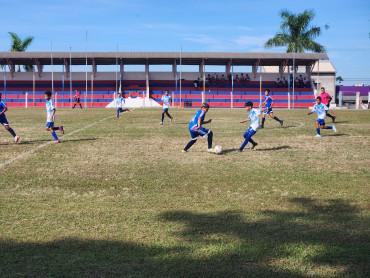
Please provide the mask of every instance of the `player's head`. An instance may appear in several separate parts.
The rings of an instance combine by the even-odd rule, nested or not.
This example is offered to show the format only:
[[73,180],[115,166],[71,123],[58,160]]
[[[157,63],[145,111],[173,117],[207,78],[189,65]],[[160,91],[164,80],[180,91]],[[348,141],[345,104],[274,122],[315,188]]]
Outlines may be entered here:
[[208,111],[210,107],[210,106],[207,102],[203,102],[205,103],[202,103],[201,108],[204,112],[208,112]]
[[324,93],[325,92],[325,88],[323,87],[321,87],[321,93]]
[[76,88],[75,92],[77,93],[78,91]]
[[265,90],[265,95],[268,96],[270,92],[270,90],[268,89]]
[[320,96],[319,95],[316,99],[316,103],[319,104],[321,104],[321,100],[322,101]]
[[50,100],[51,99],[52,93],[50,91],[46,91],[45,94],[45,98],[46,100]]
[[167,95],[168,97],[169,92],[167,89],[165,92],[166,97]]
[[247,111],[250,111],[253,107],[253,102],[249,101],[245,103],[245,107]]
[[117,97],[120,97],[121,95],[121,93],[117,93]]

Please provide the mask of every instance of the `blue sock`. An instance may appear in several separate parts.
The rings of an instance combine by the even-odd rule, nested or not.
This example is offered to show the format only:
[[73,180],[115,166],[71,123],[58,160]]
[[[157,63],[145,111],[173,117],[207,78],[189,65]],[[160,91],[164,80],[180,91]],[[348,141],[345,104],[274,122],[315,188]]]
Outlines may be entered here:
[[8,132],[9,130],[9,132],[14,138],[16,135],[13,129],[9,127]]
[[59,127],[53,127],[53,130],[59,130]]
[[321,135],[320,130],[320,128],[316,128],[317,134],[320,135]]
[[55,140],[58,140],[58,138],[55,132],[53,132],[51,133]]
[[242,145],[241,146],[239,150],[242,151],[244,149],[248,142],[250,138],[246,138]]
[[161,122],[163,122],[164,118],[164,114],[162,112],[162,118]]
[[327,126],[327,129],[333,129],[333,127],[331,126]]
[[119,107],[117,110],[117,115],[115,116],[119,117],[120,109]]

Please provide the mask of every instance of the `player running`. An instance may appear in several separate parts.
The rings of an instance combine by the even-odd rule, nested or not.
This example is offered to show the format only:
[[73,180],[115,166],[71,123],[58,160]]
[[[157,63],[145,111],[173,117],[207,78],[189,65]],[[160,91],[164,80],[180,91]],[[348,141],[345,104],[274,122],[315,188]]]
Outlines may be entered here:
[[161,101],[163,102],[163,106],[162,119],[160,123],[160,125],[163,125],[164,118],[164,114],[165,114],[170,118],[170,122],[172,122],[173,119],[168,112],[171,101],[171,97],[169,96],[169,92],[167,89],[165,92],[165,95],[162,96]]
[[54,127],[55,115],[56,110],[53,102],[52,97],[51,99],[52,94],[50,91],[46,91],[45,93],[46,105],[47,117],[46,130],[51,132],[51,134],[55,140],[54,143],[59,143],[60,141],[57,136],[55,132],[55,130],[60,130],[61,133],[64,134],[64,131],[63,126],[58,127]]
[[204,124],[212,123],[212,119],[208,120],[209,121],[204,121],[206,113],[207,113],[210,107],[208,103],[204,102],[202,105],[200,110],[196,112],[189,124],[189,130],[191,137],[191,139],[186,146],[182,151],[183,153],[187,152],[190,147],[197,141],[198,136],[200,136],[204,137],[208,135],[208,150],[206,151],[214,153],[214,149],[212,149],[212,146],[213,132],[201,126]]
[[[326,91],[325,93],[325,89],[323,86],[321,89],[321,92],[320,96],[322,100],[322,103],[328,107],[329,109],[330,107],[330,103],[332,99],[332,98]],[[336,117],[331,115],[326,111],[326,116],[330,117],[331,118],[333,123],[335,122]]]
[[80,102],[80,92],[77,90],[75,90],[75,103],[73,107],[71,108],[75,108],[76,105],[79,104],[81,109],[82,109],[82,106]]
[[259,115],[264,111],[269,109],[270,108],[258,109],[254,109],[253,106],[253,102],[249,101],[245,103],[246,112],[247,111],[249,112],[248,117],[247,119],[240,121],[240,123],[245,123],[243,122],[251,121],[251,125],[250,126],[244,134],[243,136],[245,140],[241,146],[238,151],[241,153],[249,141],[252,144],[251,149],[252,150],[259,144],[255,142],[254,142],[251,137],[256,134],[256,133],[260,127]]
[[320,132],[320,128],[323,129],[331,129],[335,132],[337,132],[337,131],[334,125],[330,126],[326,126],[325,123],[326,116],[326,112],[329,111],[335,116],[334,112],[327,107],[326,105],[321,102],[321,97],[317,97],[316,99],[316,103],[313,108],[312,111],[307,114],[308,115],[310,115],[316,112],[318,116],[318,118],[315,124],[317,133],[318,134],[314,137],[322,137]]
[[0,122],[4,127],[14,138],[14,142],[17,143],[19,142],[20,138],[21,137],[17,136],[13,129],[10,127],[6,117],[5,112],[8,110],[6,105],[5,102],[3,102],[1,98],[2,98],[2,94],[0,92]]
[[273,97],[269,96],[270,91],[271,90],[267,89],[265,91],[265,98],[261,105],[265,104],[265,108],[267,108],[264,112],[262,116],[262,123],[261,128],[264,128],[264,124],[266,115],[270,115],[271,118],[274,119],[279,122],[282,127],[283,125],[283,120],[281,120],[275,116],[274,115],[272,110],[274,103]]
[[124,98],[121,95],[121,93],[118,93],[117,96],[116,101],[117,107],[117,111],[116,118],[119,119],[119,114],[126,111],[130,112],[130,110],[128,109],[123,109],[123,106],[125,102]]

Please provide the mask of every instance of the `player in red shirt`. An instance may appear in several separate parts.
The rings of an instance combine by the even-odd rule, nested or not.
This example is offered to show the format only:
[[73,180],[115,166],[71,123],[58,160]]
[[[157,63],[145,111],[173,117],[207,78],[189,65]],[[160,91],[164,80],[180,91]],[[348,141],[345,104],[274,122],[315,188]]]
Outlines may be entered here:
[[[330,105],[330,101],[331,103],[332,98],[329,94],[325,92],[325,88],[323,86],[321,89],[321,92],[320,96],[322,100],[322,103],[326,105],[329,109]],[[333,116],[326,111],[326,115],[332,119],[332,122],[335,122],[336,117],[334,116]]]
[[76,92],[75,95],[75,103],[73,107],[71,108],[75,108],[76,105],[79,104],[81,109],[82,109],[82,106],[80,102],[80,94],[78,90],[74,91]]

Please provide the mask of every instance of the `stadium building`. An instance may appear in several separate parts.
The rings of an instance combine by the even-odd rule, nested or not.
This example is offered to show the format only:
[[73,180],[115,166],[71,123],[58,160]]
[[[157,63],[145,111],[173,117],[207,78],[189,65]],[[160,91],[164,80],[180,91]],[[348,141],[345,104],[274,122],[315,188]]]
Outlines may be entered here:
[[[242,53],[216,52],[56,52],[0,52],[0,64],[4,65],[4,77],[0,82],[0,90],[9,107],[37,107],[44,106],[44,91],[49,90],[54,93],[58,107],[70,107],[74,101],[74,91],[79,90],[82,94],[82,101],[88,107],[106,107],[110,105],[117,92],[121,92],[128,102],[136,106],[159,106],[160,99],[165,90],[169,90],[173,97],[173,106],[198,107],[205,100],[213,107],[227,108],[234,107],[242,107],[247,100],[258,102],[265,89],[269,87],[275,100],[275,107],[288,108],[303,108],[312,106],[318,88],[324,86],[334,99],[335,91],[335,69],[325,53]],[[172,71],[150,71],[151,65],[171,65]],[[124,71],[127,65],[141,65],[145,70],[141,72]],[[34,70],[30,72],[17,72],[17,65],[26,65],[33,66]],[[224,66],[224,72],[206,72],[206,66]],[[98,66],[116,66],[117,71],[105,72],[98,71]],[[71,72],[71,66],[86,66],[86,72]],[[200,69],[192,72],[182,71],[182,66],[195,66]],[[43,72],[43,68],[58,66],[62,71]],[[250,67],[249,71],[239,72],[233,68]]]

